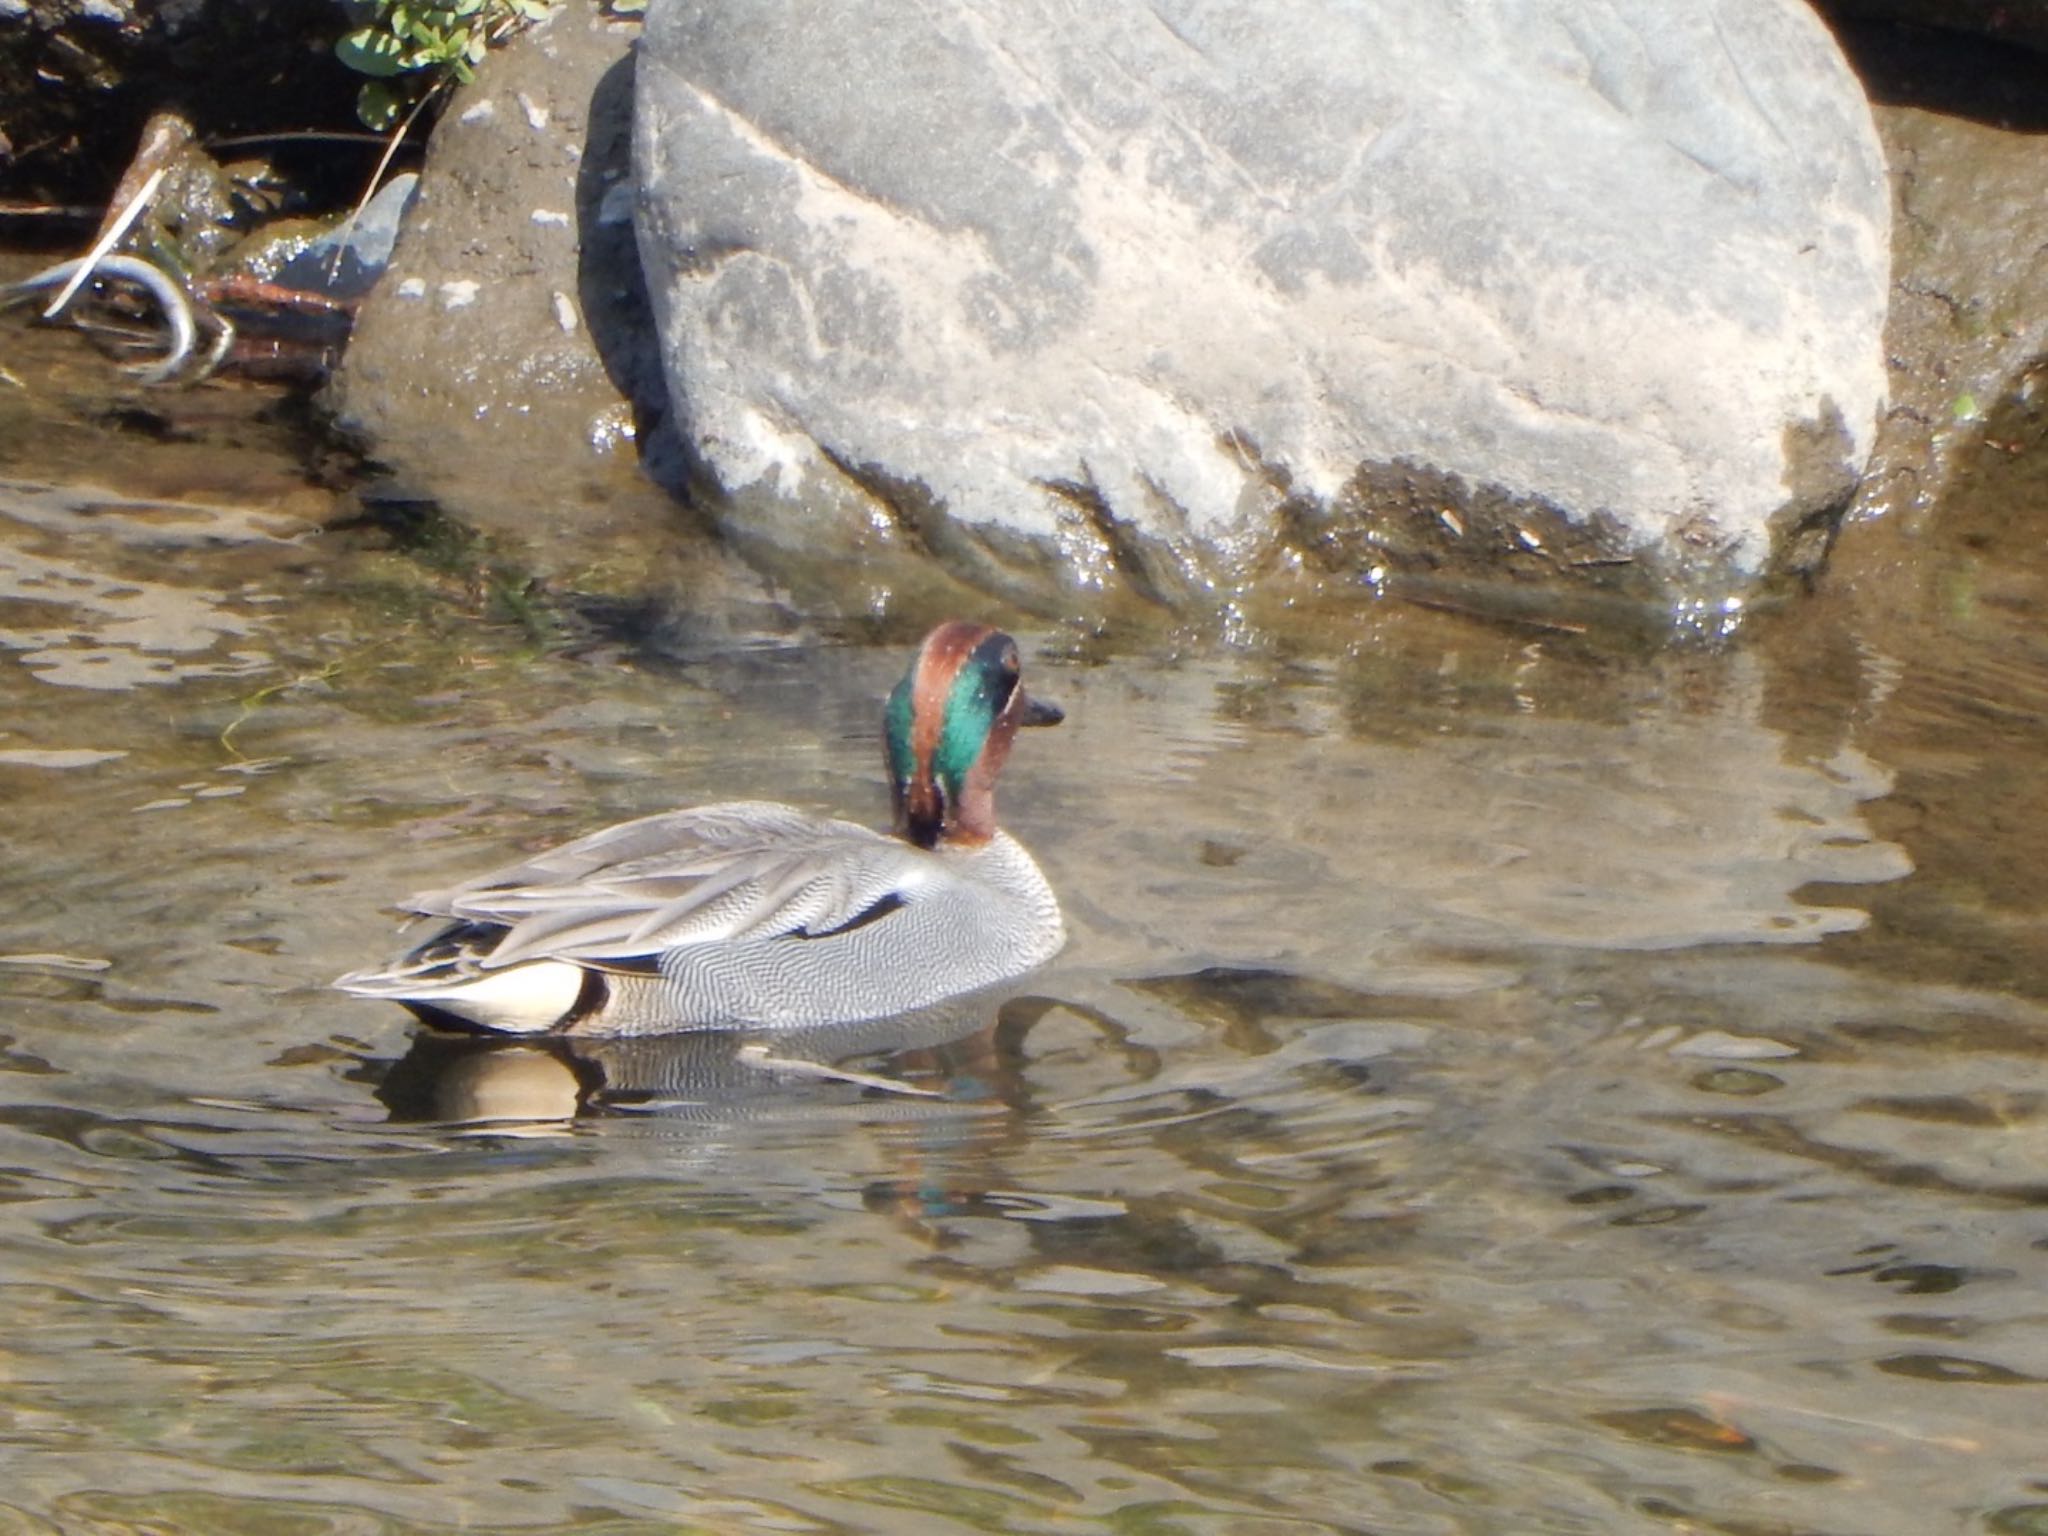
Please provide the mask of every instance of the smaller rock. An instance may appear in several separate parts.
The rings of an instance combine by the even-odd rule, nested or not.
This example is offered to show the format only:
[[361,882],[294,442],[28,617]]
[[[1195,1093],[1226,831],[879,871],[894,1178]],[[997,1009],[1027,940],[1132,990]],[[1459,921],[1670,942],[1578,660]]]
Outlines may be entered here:
[[359,298],[372,288],[388,264],[402,224],[415,198],[419,176],[409,172],[392,177],[351,221],[345,221],[309,242],[275,266],[269,277],[280,286],[318,292],[339,299]]
[[[680,525],[673,497],[648,479],[622,442],[645,441],[666,400],[648,332],[631,226],[605,223],[599,210],[628,177],[631,53],[639,25],[612,20],[591,0],[564,0],[546,20],[491,53],[440,124],[384,279],[368,294],[326,400],[340,425],[360,439],[408,495],[425,496],[463,523],[514,540],[531,563],[605,585],[647,569],[654,553],[694,534]],[[692,546],[698,565],[729,576],[731,569]]]
[[1669,1054],[1681,1057],[1721,1060],[1758,1060],[1794,1057],[1800,1054],[1799,1048],[1767,1037],[1741,1036],[1717,1030],[1709,1030],[1692,1036],[1671,1046]]

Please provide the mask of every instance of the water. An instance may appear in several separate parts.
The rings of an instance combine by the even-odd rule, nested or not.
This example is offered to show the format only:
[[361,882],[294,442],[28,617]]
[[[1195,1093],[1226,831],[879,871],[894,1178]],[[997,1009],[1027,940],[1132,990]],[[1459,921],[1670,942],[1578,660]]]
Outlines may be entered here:
[[143,402],[173,420],[141,438],[51,387],[13,405],[42,424],[11,436],[0,476],[0,1533],[650,1532],[1593,1533],[2048,1532],[2048,1126],[2045,1099],[2042,550],[2007,511],[2031,493],[2010,478],[1933,528],[1853,529],[1829,587],[1728,655],[1650,657],[1377,606],[1328,646],[1172,653],[1025,636],[1029,678],[1069,719],[1018,742],[1001,807],[1064,896],[1074,942],[1014,996],[914,1038],[840,1041],[850,1066],[925,1092],[771,1072],[723,1054],[420,1047],[405,1015],[327,991],[330,976],[385,952],[396,894],[635,813],[740,792],[879,819],[875,710],[904,653],[731,628],[678,661],[462,613],[436,578],[364,541],[311,531],[327,494],[304,480],[290,433],[212,392]]

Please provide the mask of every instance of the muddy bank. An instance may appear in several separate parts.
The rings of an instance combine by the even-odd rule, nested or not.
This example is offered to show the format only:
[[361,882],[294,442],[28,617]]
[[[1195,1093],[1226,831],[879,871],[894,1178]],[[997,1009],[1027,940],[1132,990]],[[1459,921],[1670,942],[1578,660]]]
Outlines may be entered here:
[[[335,60],[331,47],[345,25],[345,10],[331,0],[202,0],[174,5],[132,0],[11,0],[0,8],[0,237],[23,239],[64,235],[44,220],[6,214],[11,204],[83,206],[87,230],[133,154],[144,123],[157,111],[174,110],[189,116],[210,141],[252,135],[361,132],[354,105],[362,80]],[[338,159],[332,142],[273,145],[296,177],[329,188],[366,173],[371,160]]]

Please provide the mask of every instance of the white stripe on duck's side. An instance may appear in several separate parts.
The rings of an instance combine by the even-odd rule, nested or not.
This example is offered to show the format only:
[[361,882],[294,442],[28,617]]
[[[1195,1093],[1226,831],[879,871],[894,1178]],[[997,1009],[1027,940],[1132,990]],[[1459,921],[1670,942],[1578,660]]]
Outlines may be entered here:
[[1015,642],[996,630],[954,621],[932,631],[883,712],[895,820],[895,836],[766,801],[727,802],[625,822],[450,889],[419,894],[404,903],[427,933],[386,967],[349,973],[335,984],[354,995],[395,1001],[432,1020],[501,1033],[642,1034],[703,1027],[797,1028],[886,1017],[1009,980],[1050,959],[1066,939],[1057,901],[1029,852],[995,825],[994,786],[1019,725],[1056,722],[1060,714],[1024,694]]

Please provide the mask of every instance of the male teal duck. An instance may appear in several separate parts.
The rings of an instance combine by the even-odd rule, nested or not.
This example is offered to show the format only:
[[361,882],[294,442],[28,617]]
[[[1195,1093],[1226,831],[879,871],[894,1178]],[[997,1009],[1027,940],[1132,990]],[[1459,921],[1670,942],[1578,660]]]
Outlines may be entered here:
[[888,1017],[1006,981],[1050,959],[1066,939],[1057,899],[1028,851],[995,825],[994,787],[1019,725],[1056,723],[1061,713],[1026,696],[1015,641],[999,631],[955,620],[932,630],[884,708],[886,758],[895,809],[894,836],[776,803],[741,800],[653,815],[609,828],[447,890],[416,894],[402,904],[433,930],[386,967],[352,972],[335,983],[353,995],[397,1001],[431,1022],[504,1034],[641,1035],[696,1028],[794,1029]]

